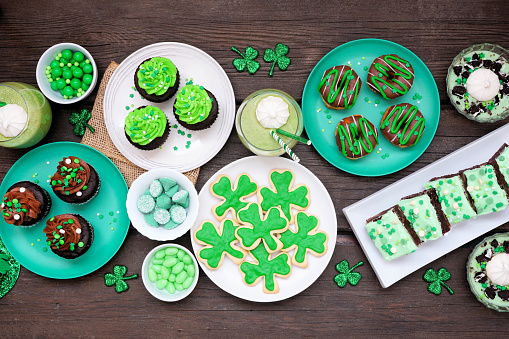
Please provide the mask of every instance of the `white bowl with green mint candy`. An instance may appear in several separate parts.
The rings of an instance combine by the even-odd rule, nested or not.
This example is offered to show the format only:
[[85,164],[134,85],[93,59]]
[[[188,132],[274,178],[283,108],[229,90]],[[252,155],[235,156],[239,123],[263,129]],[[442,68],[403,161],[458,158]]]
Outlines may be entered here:
[[195,258],[191,252],[183,246],[176,244],[164,244],[154,248],[153,250],[149,252],[144,261],[142,267],[142,278],[144,285],[148,292],[158,299],[163,301],[172,302],[180,300],[188,296],[194,289],[197,283],[199,275],[199,270],[197,262]]
[[193,225],[197,217],[199,208],[199,201],[197,192],[192,182],[184,175],[172,169],[166,168],[157,168],[149,171],[139,176],[130,187],[127,197],[126,204],[128,215],[134,227],[143,235],[153,240],[164,241],[173,240],[185,234]]

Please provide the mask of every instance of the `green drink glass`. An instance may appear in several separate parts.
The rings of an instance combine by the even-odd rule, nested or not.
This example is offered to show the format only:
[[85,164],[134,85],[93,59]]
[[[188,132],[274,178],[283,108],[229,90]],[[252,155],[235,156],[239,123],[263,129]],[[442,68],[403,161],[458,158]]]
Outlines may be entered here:
[[[257,118],[256,112],[258,105],[263,100],[269,97],[274,97],[278,99],[282,99],[288,106],[289,115],[286,123],[279,127],[280,129],[295,135],[300,136],[304,127],[302,112],[300,107],[294,99],[288,94],[282,91],[275,89],[262,89],[251,94],[243,101],[237,112],[235,123],[236,129],[239,137],[244,146],[257,155],[268,156],[278,156],[286,152],[273,138],[270,133],[271,130],[276,130],[276,128],[266,128],[261,125]],[[284,136],[280,136],[280,137],[291,149],[298,141]]]
[[10,148],[28,148],[40,142],[48,132],[52,121],[52,111],[49,102],[38,89],[28,84],[16,82],[5,82],[0,84],[0,146]]

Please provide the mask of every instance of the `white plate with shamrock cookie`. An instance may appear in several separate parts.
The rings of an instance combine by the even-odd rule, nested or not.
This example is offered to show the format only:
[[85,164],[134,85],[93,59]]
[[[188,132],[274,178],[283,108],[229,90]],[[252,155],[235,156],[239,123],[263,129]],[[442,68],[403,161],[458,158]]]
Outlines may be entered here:
[[209,179],[199,194],[200,210],[197,220],[191,230],[192,246],[201,268],[214,283],[226,292],[243,299],[258,302],[271,302],[289,298],[305,290],[321,275],[330,261],[335,247],[337,232],[337,222],[334,206],[326,189],[317,177],[305,167],[285,158],[252,156],[238,160],[220,170]]

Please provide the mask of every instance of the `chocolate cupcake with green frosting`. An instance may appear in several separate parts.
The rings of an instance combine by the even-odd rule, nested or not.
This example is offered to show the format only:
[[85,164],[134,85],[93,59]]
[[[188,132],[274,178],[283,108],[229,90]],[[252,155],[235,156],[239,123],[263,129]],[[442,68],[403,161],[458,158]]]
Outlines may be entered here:
[[186,84],[177,94],[173,108],[174,114],[179,123],[184,127],[191,130],[202,130],[211,126],[216,119],[218,114],[218,106],[217,101],[213,94],[207,90],[202,86],[196,85],[191,82]]
[[135,87],[142,97],[152,102],[160,103],[165,101],[172,97],[176,92],[179,86],[179,72],[178,70],[171,60],[163,57],[155,57],[144,60],[138,67],[134,75],[134,79]]
[[167,140],[170,129],[166,116],[160,108],[153,106],[141,106],[133,111],[129,112],[125,119],[125,136],[130,143],[139,149],[144,150],[153,150],[158,148]]

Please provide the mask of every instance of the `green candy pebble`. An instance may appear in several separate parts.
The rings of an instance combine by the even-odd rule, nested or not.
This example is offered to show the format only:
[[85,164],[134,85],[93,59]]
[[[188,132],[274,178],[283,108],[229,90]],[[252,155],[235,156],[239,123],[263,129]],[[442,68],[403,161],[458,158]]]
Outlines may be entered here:
[[83,72],[87,74],[89,74],[93,72],[93,68],[91,64],[87,63],[89,64],[86,64],[83,68]]
[[194,264],[192,265],[188,265],[186,266],[186,270],[188,274],[189,277],[194,277],[195,275],[195,269]]
[[154,198],[158,197],[163,191],[162,185],[161,185],[160,181],[156,179],[151,182],[149,187],[150,193]]
[[59,64],[60,63],[56,60],[53,60],[50,64],[50,68],[53,68],[60,67]]
[[177,291],[181,291],[185,289],[183,287],[182,284],[175,283],[175,287]]
[[181,262],[186,254],[186,252],[180,249],[179,250],[177,254],[177,257]]
[[73,75],[75,78],[79,78],[83,77],[83,73],[84,74],[82,70],[78,67],[77,67],[72,70]]
[[185,203],[188,197],[189,193],[185,190],[180,190],[172,196],[172,199],[173,203],[181,205]]
[[171,273],[168,279],[170,282],[175,282],[176,280],[176,275],[172,273],[172,275]]
[[78,51],[73,54],[73,59],[78,62],[82,62],[84,59],[85,58],[83,53]]
[[163,187],[165,192],[166,192],[171,188],[176,185],[176,181],[170,178],[164,177],[159,179]]
[[[67,65],[68,61],[67,59],[63,58],[62,58],[58,61],[60,61],[60,67],[63,67]],[[61,65],[63,64],[64,66]]]
[[87,85],[90,85],[92,83],[93,79],[92,75],[88,74],[84,74],[83,77],[83,83]]
[[167,210],[171,208],[172,202],[171,198],[169,197],[165,194],[161,194],[161,195],[157,197],[156,202],[156,206],[159,208]]
[[62,71],[62,77],[65,79],[71,79],[72,77],[72,71],[68,69],[66,69]]
[[187,272],[185,271],[183,271],[179,273],[176,278],[176,283],[182,284],[185,279],[187,279]]
[[192,284],[194,280],[194,278],[192,277],[187,277],[182,284],[182,285],[184,289],[188,289]]
[[66,85],[65,79],[64,79],[60,78],[62,79],[57,80],[57,86],[59,90],[63,90]]
[[181,262],[177,263],[174,267],[173,265],[172,272],[172,273],[178,275],[184,268],[184,263]]
[[163,266],[159,265],[152,265],[151,268],[152,269],[157,273],[160,273],[161,271],[161,267]]
[[70,81],[70,79],[67,79],[65,80],[66,84],[70,84],[71,79]]
[[166,289],[170,294],[174,294],[176,290],[174,284],[172,282],[168,282],[168,283],[165,288],[166,288]]
[[165,254],[171,256],[176,256],[179,250],[178,248],[174,247],[169,247],[165,249]]
[[151,195],[144,195],[137,199],[137,207],[140,212],[145,213],[149,213],[153,211],[155,206],[155,201]]
[[157,279],[157,274],[151,267],[148,271],[148,275],[149,279],[151,282],[155,282]]
[[[81,81],[79,79],[75,78],[73,78],[70,83],[70,85],[73,89],[77,90],[77,89],[81,88]],[[77,95],[77,92],[76,93]]]
[[65,87],[64,87],[63,91],[64,95],[68,96],[68,97],[73,95],[74,92],[72,88],[73,87],[67,86]]
[[193,263],[193,261],[191,257],[189,256],[191,255],[185,254],[183,258],[182,257],[182,262],[183,260],[184,264],[188,265],[192,263]]
[[180,224],[175,223],[173,220],[171,220],[163,226],[165,227],[163,228],[168,229],[172,229],[180,225]]
[[170,213],[165,209],[157,209],[154,213],[154,218],[157,223],[163,225],[170,221]]
[[62,58],[67,59],[65,60],[70,60],[73,56],[73,54],[71,50],[67,49],[61,52],[62,56]]
[[161,289],[165,288],[168,283],[168,280],[164,279],[163,279],[156,281],[156,287],[161,290]]
[[54,91],[58,90],[57,82],[55,81],[54,80],[51,84],[51,85],[52,90],[56,90]]
[[162,264],[163,266],[168,267],[172,267],[178,263],[178,259],[174,257],[169,257],[171,258],[165,259],[165,260]]
[[151,213],[144,215],[145,223],[146,221],[148,225],[154,227],[159,227],[159,225],[156,220],[155,222],[154,215],[154,213]]
[[161,280],[162,279],[162,275],[161,274],[157,274],[157,280]]
[[161,269],[161,274],[163,278],[164,279],[168,279],[169,275],[170,275],[170,271],[164,266],[162,266]]
[[152,261],[152,264],[159,265],[163,264],[164,260],[162,259],[158,259],[154,258]]
[[52,69],[51,72],[52,77],[55,79],[61,76],[62,76],[62,70],[59,66],[57,67]]
[[155,258],[158,259],[163,259],[165,257],[165,253],[164,249],[162,249],[158,251],[155,254]]
[[173,197],[174,194],[178,192],[179,188],[179,187],[177,184],[175,185],[169,189],[170,190],[165,191],[166,195],[170,196],[168,197]]
[[182,206],[178,205],[173,205],[170,210],[171,220],[178,224],[180,224],[185,221],[185,220],[187,216],[186,211]]
[[82,89],[85,91],[87,91],[89,89],[89,85],[87,85],[83,83],[82,85]]

